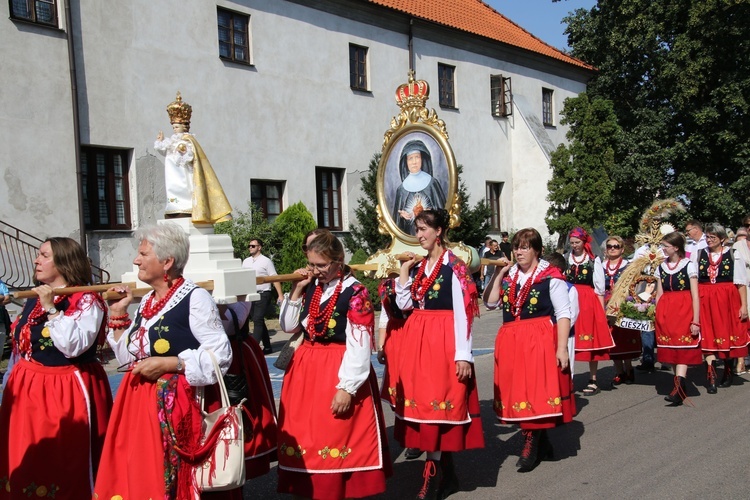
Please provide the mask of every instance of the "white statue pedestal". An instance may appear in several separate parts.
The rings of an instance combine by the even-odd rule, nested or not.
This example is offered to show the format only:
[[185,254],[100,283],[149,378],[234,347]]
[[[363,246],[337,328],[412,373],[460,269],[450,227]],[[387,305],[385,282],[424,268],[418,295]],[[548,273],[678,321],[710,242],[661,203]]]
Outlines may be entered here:
[[[173,223],[182,228],[189,237],[190,247],[189,258],[183,274],[187,278],[195,282],[207,281],[211,280],[214,284],[212,294],[217,304],[226,304],[235,303],[238,299],[248,301],[257,301],[260,297],[256,290],[256,278],[254,270],[242,268],[240,259],[234,258],[233,248],[230,236],[226,234],[215,234],[212,224],[193,224],[190,218],[160,219],[158,224]],[[138,269],[134,264],[134,271],[122,275],[121,282],[136,282],[138,288],[145,288],[149,286],[137,279]]]

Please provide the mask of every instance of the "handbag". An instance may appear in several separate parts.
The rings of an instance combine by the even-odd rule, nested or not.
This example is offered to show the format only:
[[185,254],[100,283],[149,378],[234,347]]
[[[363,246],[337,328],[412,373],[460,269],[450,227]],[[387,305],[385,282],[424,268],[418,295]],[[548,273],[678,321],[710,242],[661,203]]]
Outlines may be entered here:
[[240,328],[237,313],[230,308],[227,308],[227,312],[231,315],[235,329],[235,333],[234,338],[230,337],[230,344],[239,339],[239,348],[235,350],[233,345],[233,355],[238,357],[239,369],[239,374],[233,374],[227,373],[222,377],[226,386],[230,404],[233,405],[239,405],[244,400],[249,399],[249,390],[245,371],[244,360],[244,356],[242,352],[242,343],[249,334],[249,323],[247,320],[244,326]]
[[277,368],[286,371],[295,351],[302,343],[304,339],[303,330],[300,330],[291,337],[283,347],[273,365]]
[[221,396],[221,408],[211,413],[205,413],[203,391],[200,391],[200,405],[203,416],[201,446],[192,456],[197,457],[205,456],[193,467],[194,483],[201,492],[224,491],[242,487],[245,482],[245,466],[242,411],[241,404],[231,405],[219,366],[213,352],[207,351],[211,359],[216,373]]

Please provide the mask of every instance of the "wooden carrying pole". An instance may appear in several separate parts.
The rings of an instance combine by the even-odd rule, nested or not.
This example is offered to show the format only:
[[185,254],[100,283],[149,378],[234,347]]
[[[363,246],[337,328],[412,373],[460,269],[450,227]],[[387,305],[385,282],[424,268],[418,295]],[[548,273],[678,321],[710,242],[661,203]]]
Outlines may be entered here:
[[[115,286],[126,286],[132,288],[133,297],[142,297],[152,288],[135,288],[135,282],[127,282],[85,286],[57,288],[53,290],[54,295],[69,295],[80,292],[102,292],[103,300],[115,300],[124,297],[125,294],[108,290]],[[269,283],[302,281],[305,277],[296,273],[256,277],[256,284],[264,284]],[[379,264],[354,264],[349,266],[353,271],[375,271],[379,269]],[[38,297],[36,293],[30,290],[11,293],[12,299],[25,299]],[[479,260],[481,265],[505,265],[509,262],[504,259],[493,260],[484,258]],[[212,292],[214,283],[210,281],[197,282],[196,285]],[[397,260],[403,262],[410,259],[406,254],[399,254],[395,256]],[[419,262],[425,258],[418,254],[415,259]]]

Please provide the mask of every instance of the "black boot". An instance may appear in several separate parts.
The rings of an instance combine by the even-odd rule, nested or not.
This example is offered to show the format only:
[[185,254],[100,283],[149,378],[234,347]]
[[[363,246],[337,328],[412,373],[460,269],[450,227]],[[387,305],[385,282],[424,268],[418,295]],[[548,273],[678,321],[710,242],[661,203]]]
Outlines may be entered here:
[[724,368],[721,382],[719,387],[723,388],[727,388],[731,386],[733,382],[734,371],[734,365],[737,359],[724,359]]
[[671,393],[667,396],[665,396],[664,400],[672,403],[666,406],[678,406],[682,405],[685,398],[686,398],[685,385],[685,378],[680,376],[674,376],[674,387]]
[[707,389],[708,394],[717,394],[716,377],[716,373],[713,360],[711,363],[703,362],[706,367]]
[[423,475],[423,485],[416,498],[419,500],[438,500],[438,488],[439,484],[438,471],[436,464],[434,460],[426,459]]
[[544,460],[553,460],[554,451],[551,443],[548,436],[547,429],[541,431],[538,456],[538,461],[540,462]]
[[522,432],[525,440],[522,452],[517,464],[519,472],[528,472],[534,469],[539,464],[539,447],[541,434],[541,430],[523,430]]
[[442,500],[459,490],[459,482],[455,470],[452,453],[450,452],[442,452],[440,464],[441,468],[442,477],[438,491],[437,498]]

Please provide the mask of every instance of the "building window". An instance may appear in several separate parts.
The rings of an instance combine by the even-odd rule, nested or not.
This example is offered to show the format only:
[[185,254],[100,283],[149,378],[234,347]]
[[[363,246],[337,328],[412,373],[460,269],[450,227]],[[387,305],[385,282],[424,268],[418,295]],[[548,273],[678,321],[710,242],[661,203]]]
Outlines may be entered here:
[[498,231],[501,229],[500,220],[500,195],[504,184],[500,182],[486,182],[486,201],[488,206],[491,210],[490,224],[492,230]]
[[282,196],[284,183],[279,181],[269,181],[251,180],[251,202],[262,210],[264,216],[269,222],[273,222],[283,210]]
[[542,90],[542,112],[543,124],[546,126],[553,126],[553,90],[544,88]]
[[218,7],[218,33],[220,54],[220,58],[243,63],[250,64],[249,49],[249,16],[224,9]]
[[331,230],[343,230],[341,202],[341,186],[342,172],[340,169],[320,168],[316,168],[317,208],[319,227],[325,228]]
[[58,27],[57,16],[57,9],[56,0],[10,0],[11,14],[11,18],[24,20],[40,24],[48,25]]
[[496,117],[506,117],[512,115],[512,96],[511,81],[510,77],[504,77],[501,75],[490,75],[491,99],[492,115]]
[[83,207],[84,221],[86,229],[131,229],[129,198],[128,173],[128,152],[124,150],[84,147],[81,151],[81,166]]
[[350,87],[355,90],[366,91],[368,90],[367,79],[367,54],[368,50],[366,47],[350,44],[349,47],[350,74]]
[[438,81],[439,101],[440,107],[455,108],[455,67],[438,63]]

